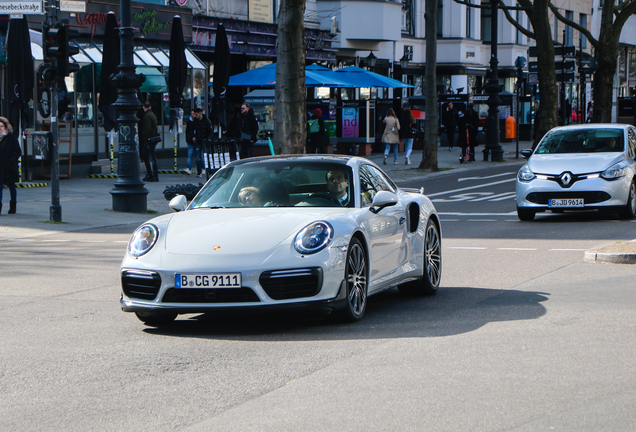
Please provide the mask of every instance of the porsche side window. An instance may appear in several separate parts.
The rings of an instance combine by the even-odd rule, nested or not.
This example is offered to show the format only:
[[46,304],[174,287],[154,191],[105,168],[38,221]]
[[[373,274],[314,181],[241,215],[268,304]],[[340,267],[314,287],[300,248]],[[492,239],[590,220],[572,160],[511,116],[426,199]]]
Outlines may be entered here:
[[393,191],[382,172],[370,165],[363,165],[360,169],[360,190],[362,206],[369,206],[372,202],[378,191]]

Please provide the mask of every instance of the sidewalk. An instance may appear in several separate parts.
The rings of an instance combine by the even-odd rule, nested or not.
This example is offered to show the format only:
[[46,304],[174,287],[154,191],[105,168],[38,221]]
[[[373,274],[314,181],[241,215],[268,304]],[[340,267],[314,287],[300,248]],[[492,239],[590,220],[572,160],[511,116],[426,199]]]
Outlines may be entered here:
[[[17,215],[8,215],[8,189],[4,190],[4,206],[0,218],[0,241],[39,236],[59,232],[94,230],[117,226],[125,226],[134,227],[158,215],[171,212],[163,195],[166,186],[190,183],[196,185],[203,183],[203,179],[183,174],[161,174],[159,182],[146,183],[148,213],[142,214],[112,212],[112,198],[110,191],[114,189],[116,179],[86,178],[60,180],[60,199],[62,223],[50,223],[51,192],[50,181],[48,187],[18,188]],[[500,162],[483,161],[482,146],[477,148],[476,161],[468,163],[460,164],[458,159],[462,149],[456,147],[450,152],[447,147],[438,147],[437,160],[440,171],[433,173],[418,169],[422,154],[421,150],[415,151],[411,157],[412,165],[404,165],[404,153],[399,154],[398,165],[393,165],[392,155],[389,156],[387,165],[383,165],[383,153],[376,153],[367,157],[380,166],[396,181],[423,179],[432,176],[443,175],[451,170],[471,171],[499,164],[510,165],[510,169],[514,171],[525,162],[523,157],[516,158],[516,142],[502,143],[504,154],[504,161]],[[597,250],[586,253],[586,260],[629,263],[636,263],[636,241],[601,247]],[[532,147],[530,142],[520,142],[519,150]]]

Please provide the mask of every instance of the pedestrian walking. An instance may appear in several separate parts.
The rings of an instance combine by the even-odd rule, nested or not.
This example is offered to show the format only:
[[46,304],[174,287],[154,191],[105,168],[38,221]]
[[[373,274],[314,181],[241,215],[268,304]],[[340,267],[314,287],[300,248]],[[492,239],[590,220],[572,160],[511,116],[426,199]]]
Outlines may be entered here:
[[398,151],[399,137],[400,123],[392,108],[388,110],[387,116],[383,120],[386,126],[382,138],[382,142],[385,143],[385,148],[383,164],[386,165],[388,156],[392,146],[394,146],[394,164],[398,164]]
[[[212,135],[212,128],[211,121],[203,114],[203,110],[199,108],[193,110],[195,118],[194,123],[193,121],[192,152],[196,155],[197,177],[203,177],[204,166],[203,151],[207,141]],[[189,145],[188,150],[188,169],[191,169],[192,165],[192,159],[193,155]]]
[[10,194],[10,205],[8,214],[16,214],[17,195],[16,182],[19,182],[19,169],[18,164],[21,154],[20,146],[17,139],[13,133],[13,129],[8,120],[4,117],[0,117],[0,214],[2,209],[2,193],[5,185],[9,188]]
[[324,121],[322,117],[322,112],[320,108],[316,108],[308,123],[308,132],[307,153],[312,154],[317,153],[324,154],[326,153],[325,146],[325,141],[326,131]]
[[196,120],[196,115],[194,109],[192,109],[191,114],[186,124],[186,133],[187,155],[187,166],[184,171],[189,175],[191,174],[193,157],[195,153],[195,147],[193,139],[194,135],[194,124]]
[[400,138],[403,139],[404,144],[405,148],[405,165],[411,165],[410,156],[412,152],[414,139],[416,135],[416,120],[413,115],[408,105],[405,105],[402,112],[401,121]]
[[478,144],[477,141],[477,137],[479,125],[479,116],[474,109],[474,104],[469,102],[465,116],[466,128],[468,132],[468,145],[470,150],[469,153],[469,161],[475,161],[475,149]]
[[241,159],[252,157],[254,144],[256,142],[256,138],[258,131],[258,123],[253,110],[248,103],[243,103],[241,107],[241,111],[239,116],[240,134],[241,143],[240,148],[240,152],[239,154]]
[[[159,142],[156,137],[159,137],[157,123],[157,119],[154,113],[150,102],[146,101],[143,105],[143,110],[144,112],[140,121],[139,135],[140,153],[142,153],[146,156],[143,158],[147,174],[143,179],[143,181],[152,182],[158,182],[158,167],[156,155],[156,147]],[[142,145],[144,152],[141,151]]]
[[452,151],[454,143],[454,139],[455,133],[457,126],[458,116],[456,111],[452,102],[449,102],[443,112],[442,120],[445,128],[449,146],[449,151]]

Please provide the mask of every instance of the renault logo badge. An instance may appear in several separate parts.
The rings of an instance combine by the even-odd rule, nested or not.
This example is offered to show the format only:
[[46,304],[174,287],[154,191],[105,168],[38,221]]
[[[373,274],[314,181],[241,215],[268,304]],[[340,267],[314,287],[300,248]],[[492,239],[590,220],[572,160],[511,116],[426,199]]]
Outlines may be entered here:
[[562,184],[567,186],[570,182],[572,179],[571,174],[569,173],[564,173],[563,175],[562,173],[561,180]]

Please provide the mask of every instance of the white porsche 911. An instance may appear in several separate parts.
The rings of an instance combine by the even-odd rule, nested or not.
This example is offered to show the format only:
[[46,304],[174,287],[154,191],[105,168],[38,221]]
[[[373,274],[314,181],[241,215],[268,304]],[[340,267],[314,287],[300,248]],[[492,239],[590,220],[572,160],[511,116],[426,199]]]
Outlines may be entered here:
[[406,294],[434,294],[439,287],[441,275],[441,228],[439,218],[432,203],[421,191],[399,189],[379,167],[365,158],[342,156],[315,156],[295,155],[254,158],[234,162],[217,171],[188,205],[185,196],[177,196],[169,204],[177,212],[160,216],[141,225],[132,236],[121,266],[121,310],[135,313],[140,320],[151,326],[169,324],[180,314],[212,312],[229,308],[316,307],[336,312],[346,321],[358,321],[365,312],[368,296],[396,286]]

